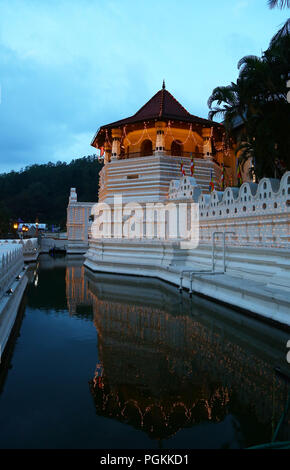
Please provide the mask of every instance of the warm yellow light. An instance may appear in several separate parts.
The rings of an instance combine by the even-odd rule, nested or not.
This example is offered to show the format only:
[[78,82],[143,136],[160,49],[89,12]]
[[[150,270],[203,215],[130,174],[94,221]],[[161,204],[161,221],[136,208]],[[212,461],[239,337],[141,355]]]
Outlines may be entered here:
[[13,229],[17,230],[18,226],[18,224],[16,223],[13,224]]

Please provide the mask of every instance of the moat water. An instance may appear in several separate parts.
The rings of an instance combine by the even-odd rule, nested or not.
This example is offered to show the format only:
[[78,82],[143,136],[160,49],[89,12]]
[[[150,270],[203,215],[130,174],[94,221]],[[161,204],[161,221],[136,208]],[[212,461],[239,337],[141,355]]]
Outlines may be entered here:
[[[41,256],[37,265],[30,267],[28,286],[20,308],[14,330],[0,365],[0,448],[100,448],[104,449],[163,448],[179,449],[242,448],[269,442],[284,410],[290,385],[274,370],[277,366],[289,375],[290,367],[286,360],[286,345],[290,333],[268,325],[195,296],[191,301],[186,293],[180,295],[176,288],[157,280],[92,273],[83,267],[81,258],[55,258]],[[279,440],[289,439],[289,415],[280,429]]]

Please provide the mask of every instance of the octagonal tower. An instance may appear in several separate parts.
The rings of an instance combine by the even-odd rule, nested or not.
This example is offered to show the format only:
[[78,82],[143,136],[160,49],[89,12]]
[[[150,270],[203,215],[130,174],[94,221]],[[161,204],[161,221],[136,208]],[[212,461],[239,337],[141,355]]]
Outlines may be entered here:
[[124,202],[132,200],[143,202],[167,199],[170,181],[178,178],[182,175],[180,170],[182,161],[186,175],[190,176],[190,162],[194,159],[194,175],[203,192],[208,192],[209,187],[210,175],[213,174],[215,188],[219,188],[223,155],[222,149],[223,126],[218,123],[192,115],[167,91],[164,82],[162,88],[143,106],[132,116],[103,126],[98,130],[91,144],[95,148],[104,148],[104,166],[100,173],[99,201],[111,203],[115,194],[122,194]]

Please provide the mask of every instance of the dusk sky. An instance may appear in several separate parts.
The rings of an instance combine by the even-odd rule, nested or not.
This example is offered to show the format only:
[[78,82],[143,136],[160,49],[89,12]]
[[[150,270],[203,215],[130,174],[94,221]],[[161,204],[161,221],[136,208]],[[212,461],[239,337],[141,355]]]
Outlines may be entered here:
[[102,125],[132,115],[161,88],[163,77],[166,82],[166,87],[188,111],[201,117],[208,117],[207,99],[215,86],[228,84],[237,78],[237,61],[245,55],[260,55],[267,47],[271,38],[288,16],[289,11],[271,10],[267,7],[267,0],[165,0],[0,0],[0,78],[1,94],[0,117],[0,173],[23,168],[29,164],[72,160],[95,152],[90,143],[96,131]]

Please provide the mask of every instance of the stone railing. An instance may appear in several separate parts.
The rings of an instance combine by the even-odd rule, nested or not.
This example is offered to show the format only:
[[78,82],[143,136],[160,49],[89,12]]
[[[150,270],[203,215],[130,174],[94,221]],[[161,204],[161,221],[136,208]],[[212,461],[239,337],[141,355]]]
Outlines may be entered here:
[[[196,209],[199,216],[199,243],[204,244],[211,244],[213,232],[233,232],[226,237],[227,244],[242,246],[259,246],[275,248],[290,248],[290,171],[283,176],[282,181],[263,178],[259,184],[245,183],[239,188],[227,188],[224,192],[214,191],[210,194],[203,194],[199,197]],[[131,238],[148,239],[158,239],[166,241],[178,241],[182,240],[181,229],[187,225],[181,218],[184,204],[187,203],[187,218],[193,217],[194,211],[189,211],[192,196],[187,194],[188,198],[162,201],[159,204],[162,208],[158,209],[158,201],[151,205],[156,205],[154,209],[150,209],[151,203],[141,203],[136,213],[136,217],[134,221],[135,231]],[[131,206],[126,209],[126,204],[121,205],[103,204],[101,211],[103,215],[102,232],[97,235],[93,223],[92,238],[127,238],[128,227],[126,223],[129,219],[129,211],[135,209]],[[188,192],[199,187],[191,185]],[[93,208],[92,213],[99,217]],[[148,225],[145,221],[152,220]],[[189,181],[195,179],[186,177]],[[177,229],[173,230],[176,226],[175,219],[177,223]],[[193,218],[190,223],[193,227]]]
[[8,288],[12,283],[21,270],[24,263],[23,252],[22,246],[18,244],[6,243],[0,243],[0,298],[3,296]]
[[38,239],[36,238],[31,238],[27,239],[20,239],[8,240],[8,239],[0,241],[0,246],[3,245],[9,244],[16,245],[22,245],[23,250],[23,254],[25,258],[28,256],[37,255],[37,254],[39,250],[39,246]]
[[27,254],[31,255],[31,254],[35,253],[39,250],[39,246],[38,239],[36,238],[33,238],[29,239],[23,240],[23,252],[24,256]]
[[240,188],[226,188],[224,192],[215,191],[210,194],[204,194],[200,196],[199,201],[200,233],[200,238],[201,242],[210,242],[213,231],[232,231],[236,233],[229,240],[231,244],[269,246],[279,248],[290,248],[290,172],[286,172],[281,180],[263,178],[259,184],[249,183],[243,183]]

